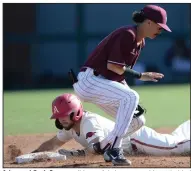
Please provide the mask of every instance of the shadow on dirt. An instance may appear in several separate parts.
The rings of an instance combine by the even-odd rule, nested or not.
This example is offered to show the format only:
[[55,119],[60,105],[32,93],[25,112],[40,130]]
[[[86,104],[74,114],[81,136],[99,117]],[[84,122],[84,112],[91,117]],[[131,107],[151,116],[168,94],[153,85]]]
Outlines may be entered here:
[[90,164],[92,163],[86,164],[79,164],[81,163],[77,164],[70,164],[58,166],[54,166],[54,165],[49,167],[54,168],[98,168],[103,167],[112,166],[110,162],[110,165],[109,163],[107,164],[103,162],[101,163],[94,163]]

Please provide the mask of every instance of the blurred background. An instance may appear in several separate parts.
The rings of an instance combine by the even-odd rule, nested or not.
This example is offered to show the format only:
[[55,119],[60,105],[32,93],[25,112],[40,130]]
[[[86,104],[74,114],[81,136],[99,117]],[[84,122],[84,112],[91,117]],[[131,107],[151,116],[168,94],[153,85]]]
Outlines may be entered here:
[[[63,88],[72,87],[68,77],[68,72],[71,67],[77,73],[91,52],[101,40],[116,28],[126,25],[134,24],[131,19],[133,11],[140,10],[145,4],[3,4],[3,82],[4,90],[32,89],[45,88]],[[134,69],[140,71],[155,71],[164,73],[165,77],[160,83],[162,84],[181,83],[188,83],[190,70],[190,42],[191,30],[190,26],[191,20],[191,5],[187,4],[155,4],[161,6],[167,10],[168,14],[168,26],[172,29],[173,33],[164,33],[155,40],[146,40],[146,46],[143,50],[137,64]],[[140,82],[133,79],[130,85],[134,85],[151,84],[147,82]]]
[[[3,100],[4,102],[4,131],[5,135],[52,132],[56,130],[53,121],[49,119],[51,115],[51,104],[53,99],[60,94],[68,92],[73,93],[72,85],[68,77],[68,72],[71,67],[77,73],[91,52],[104,37],[117,28],[126,25],[134,24],[131,19],[132,13],[136,10],[140,10],[147,4],[3,4],[3,78],[4,94]],[[142,82],[135,80],[127,81],[140,95],[140,102],[147,110],[146,118],[148,126],[155,128],[160,127],[173,127],[177,126],[189,118],[190,110],[190,92],[189,79],[190,67],[191,7],[189,4],[157,4],[166,9],[168,13],[168,24],[173,32],[171,33],[164,33],[153,40],[146,40],[146,46],[143,50],[137,63],[134,68],[139,71],[155,71],[164,73],[165,77],[158,83]],[[95,105],[87,103],[83,103],[85,109],[102,115],[106,117],[111,118]]]

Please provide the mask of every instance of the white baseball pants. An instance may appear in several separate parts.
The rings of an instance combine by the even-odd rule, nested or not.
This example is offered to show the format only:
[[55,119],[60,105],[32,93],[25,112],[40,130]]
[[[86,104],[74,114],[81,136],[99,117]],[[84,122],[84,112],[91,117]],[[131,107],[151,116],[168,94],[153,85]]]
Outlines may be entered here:
[[[134,113],[139,102],[139,96],[137,92],[133,90],[127,85],[114,81],[108,80],[101,76],[95,76],[92,68],[87,68],[86,72],[80,72],[78,75],[78,82],[73,85],[75,92],[81,100],[85,102],[89,102],[95,104],[109,114],[116,118],[115,126],[112,132],[110,132],[108,136],[101,143],[101,148],[104,148],[109,142],[112,146],[117,136],[118,138],[115,143],[114,147],[121,147],[122,139],[126,134],[131,134],[141,127],[144,123],[145,120],[138,119],[134,120],[133,117]],[[131,129],[128,133],[131,121],[134,126],[130,128],[135,128],[135,130]]]

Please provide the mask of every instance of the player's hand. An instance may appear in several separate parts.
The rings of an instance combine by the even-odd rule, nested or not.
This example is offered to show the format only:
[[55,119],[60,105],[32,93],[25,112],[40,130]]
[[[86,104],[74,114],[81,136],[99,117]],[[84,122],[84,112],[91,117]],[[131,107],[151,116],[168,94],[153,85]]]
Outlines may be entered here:
[[66,157],[73,156],[85,156],[86,155],[84,150],[83,149],[81,150],[71,150],[61,149],[57,151],[59,152],[57,153],[64,155],[68,156]]
[[143,73],[142,74],[142,75],[140,79],[140,80],[145,81],[149,81],[158,82],[158,80],[163,78],[165,76],[163,74],[154,72],[145,72]]

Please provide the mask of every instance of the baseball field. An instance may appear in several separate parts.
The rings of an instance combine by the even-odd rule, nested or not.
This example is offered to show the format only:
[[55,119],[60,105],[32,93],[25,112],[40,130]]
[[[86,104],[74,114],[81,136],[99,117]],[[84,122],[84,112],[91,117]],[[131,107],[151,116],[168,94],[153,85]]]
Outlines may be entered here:
[[[16,155],[27,153],[35,149],[43,142],[49,139],[56,134],[57,130],[54,125],[54,121],[50,120],[51,112],[51,104],[53,99],[60,94],[67,92],[73,92],[73,89],[53,89],[49,90],[36,90],[24,91],[4,92],[4,113],[3,117],[4,125],[3,124],[4,132],[4,167],[79,167],[112,167],[111,163],[105,163],[102,156],[93,156],[90,161],[88,157],[74,158],[60,162],[56,161],[41,161],[28,164],[15,164],[14,159]],[[140,95],[140,103],[147,109],[147,113],[145,114],[146,120],[146,125],[155,129],[161,132],[168,133],[172,131],[177,126],[190,118],[190,88],[188,84],[183,85],[153,86],[133,87]],[[190,167],[190,156],[174,156],[166,157],[138,156],[127,156],[132,162],[132,167]],[[84,103],[84,108],[91,111],[112,119],[112,118],[103,112],[103,111],[92,104]],[[77,149],[82,147],[74,141],[72,141],[62,146],[67,149],[73,148]]]

